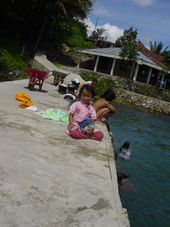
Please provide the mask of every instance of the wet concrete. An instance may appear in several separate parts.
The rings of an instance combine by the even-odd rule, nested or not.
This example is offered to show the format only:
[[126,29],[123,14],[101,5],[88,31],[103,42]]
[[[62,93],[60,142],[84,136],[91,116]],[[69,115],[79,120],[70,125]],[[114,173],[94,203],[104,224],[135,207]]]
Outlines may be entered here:
[[[30,91],[26,89],[29,80],[24,80],[0,83],[0,95],[1,99],[0,106],[0,207],[0,226],[5,227],[88,227],[119,227],[129,226],[126,210],[122,208],[118,192],[115,164],[114,160],[112,147],[108,133],[104,126],[97,126],[105,133],[105,139],[101,142],[90,140],[75,140],[66,135],[65,131],[67,124],[44,119],[40,116],[40,112],[49,108],[56,108],[66,110],[68,104],[58,92],[52,84],[53,78],[50,78],[43,86],[44,92],[34,91]],[[27,93],[38,108],[38,112],[34,112],[27,110],[18,108],[19,101],[15,100],[15,94],[22,91]]]

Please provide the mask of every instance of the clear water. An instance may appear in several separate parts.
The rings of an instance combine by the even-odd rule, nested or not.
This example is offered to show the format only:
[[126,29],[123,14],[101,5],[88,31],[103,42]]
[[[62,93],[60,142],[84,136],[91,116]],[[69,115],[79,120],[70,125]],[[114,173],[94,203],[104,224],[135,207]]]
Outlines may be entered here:
[[131,145],[130,147],[133,152],[130,161],[118,159],[117,162],[117,169],[122,172],[128,173],[130,176],[129,180],[133,183],[133,190],[126,192],[120,192],[122,204],[128,211],[131,227],[170,227],[170,117],[151,113],[124,105],[117,105],[117,112],[109,121],[115,142],[115,148],[118,149],[125,141],[129,141]]

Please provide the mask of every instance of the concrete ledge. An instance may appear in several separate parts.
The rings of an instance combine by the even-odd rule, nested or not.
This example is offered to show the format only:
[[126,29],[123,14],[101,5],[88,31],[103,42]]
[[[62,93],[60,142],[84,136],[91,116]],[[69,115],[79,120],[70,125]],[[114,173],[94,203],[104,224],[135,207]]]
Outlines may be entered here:
[[44,119],[38,113],[29,111],[18,107],[19,102],[15,100],[15,94],[22,91],[27,93],[32,99],[40,111],[52,108],[66,109],[68,103],[55,90],[56,88],[48,83],[44,83],[43,88],[44,92],[34,91],[30,91],[25,88],[28,84],[28,80],[20,80],[22,81],[6,82],[0,83],[0,96],[2,97],[0,105],[0,138],[1,142],[0,157],[0,195],[1,199],[0,208],[0,226],[7,227],[28,227],[32,226],[39,227],[74,227],[78,226],[83,227],[122,227],[129,226],[126,210],[122,208],[118,192],[115,164],[112,147],[108,133],[105,127],[99,125],[105,134],[105,139],[101,142],[90,140],[76,140],[71,138],[65,134],[66,124],[61,122],[56,122]]

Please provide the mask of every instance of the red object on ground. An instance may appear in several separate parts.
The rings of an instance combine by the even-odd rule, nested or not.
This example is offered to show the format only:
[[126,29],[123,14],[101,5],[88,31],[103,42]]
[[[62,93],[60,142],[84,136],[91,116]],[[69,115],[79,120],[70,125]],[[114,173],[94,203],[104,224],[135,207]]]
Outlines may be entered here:
[[38,85],[39,87],[39,91],[41,91],[44,80],[48,78],[51,74],[52,75],[51,73],[37,70],[38,69],[26,68],[25,71],[26,72],[29,79],[28,89],[29,88],[31,90],[33,90],[35,85]]

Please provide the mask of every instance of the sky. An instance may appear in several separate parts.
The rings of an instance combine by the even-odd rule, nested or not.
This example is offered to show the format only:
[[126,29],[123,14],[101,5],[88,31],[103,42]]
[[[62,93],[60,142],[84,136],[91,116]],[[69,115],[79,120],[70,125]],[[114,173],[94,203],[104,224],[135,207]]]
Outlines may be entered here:
[[94,0],[93,8],[89,13],[87,18],[85,22],[88,26],[88,35],[95,29],[95,25],[97,22],[97,28],[104,28],[105,30],[102,36],[107,37],[108,41],[114,42],[118,37],[122,35],[124,30],[132,27],[138,31],[138,37],[148,48],[150,45],[150,41],[162,42],[164,46],[170,50],[170,0]]

